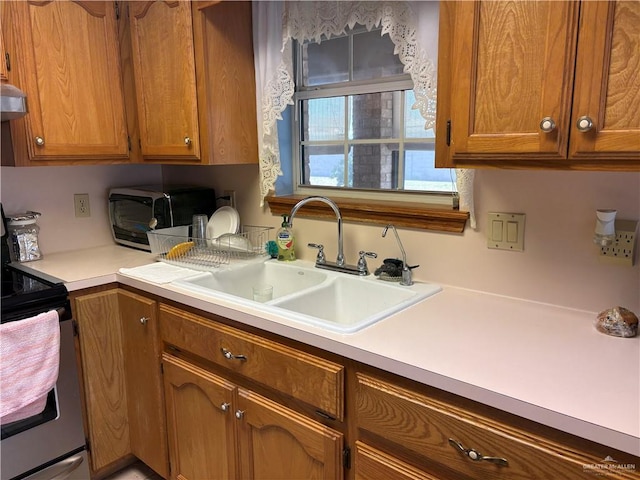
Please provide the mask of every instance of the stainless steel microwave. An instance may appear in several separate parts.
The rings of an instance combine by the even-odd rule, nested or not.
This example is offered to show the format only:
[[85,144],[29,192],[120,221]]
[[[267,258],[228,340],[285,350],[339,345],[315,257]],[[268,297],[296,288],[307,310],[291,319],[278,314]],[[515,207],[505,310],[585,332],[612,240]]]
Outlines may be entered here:
[[216,199],[214,189],[205,187],[189,186],[173,186],[169,187],[153,186],[139,186],[141,187],[112,188],[109,193],[109,214],[113,237],[116,242],[128,246],[145,250],[150,250],[147,234],[148,230],[174,227],[178,226],[191,225],[193,214],[206,214],[211,217],[216,208]]

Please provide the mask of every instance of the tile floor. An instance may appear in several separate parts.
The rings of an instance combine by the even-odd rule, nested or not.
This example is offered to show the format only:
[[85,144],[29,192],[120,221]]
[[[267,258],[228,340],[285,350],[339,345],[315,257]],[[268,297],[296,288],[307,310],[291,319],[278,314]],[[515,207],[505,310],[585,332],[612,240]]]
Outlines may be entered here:
[[152,470],[141,462],[137,462],[120,471],[115,473],[110,476],[105,478],[104,480],[162,480],[162,477],[157,474]]

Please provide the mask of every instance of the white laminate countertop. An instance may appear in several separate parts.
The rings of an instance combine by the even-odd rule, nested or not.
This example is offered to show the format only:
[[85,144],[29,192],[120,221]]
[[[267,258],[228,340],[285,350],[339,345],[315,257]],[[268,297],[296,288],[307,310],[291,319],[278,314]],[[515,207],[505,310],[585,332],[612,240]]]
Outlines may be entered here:
[[130,268],[150,263],[155,259],[151,254],[115,245],[49,255],[38,261],[20,265],[25,269],[43,273],[63,280],[70,292],[115,281],[209,312],[213,313],[336,353],[596,442],[640,456],[640,336],[630,339],[611,337],[597,332],[593,325],[596,313],[566,308],[447,286],[439,293],[374,325],[352,334],[337,334],[289,320],[246,303],[211,298],[188,292],[170,284],[156,284],[117,273],[120,268]]

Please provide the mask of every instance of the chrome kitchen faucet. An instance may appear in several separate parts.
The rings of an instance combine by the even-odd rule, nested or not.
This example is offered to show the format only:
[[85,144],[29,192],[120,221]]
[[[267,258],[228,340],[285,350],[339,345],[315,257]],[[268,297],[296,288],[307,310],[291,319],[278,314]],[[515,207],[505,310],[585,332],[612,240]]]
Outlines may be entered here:
[[335,263],[326,261],[324,250],[324,246],[320,244],[310,243],[307,246],[319,249],[316,259],[316,267],[352,274],[361,275],[368,275],[369,273],[366,262],[365,257],[376,258],[377,254],[370,252],[361,251],[359,260],[357,265],[346,265],[345,260],[343,246],[343,238],[342,215],[336,203],[327,197],[321,196],[311,196],[303,199],[296,203],[290,212],[288,225],[291,229],[293,225],[293,220],[299,209],[306,204],[315,201],[325,203],[331,207],[336,216],[338,229],[338,251]]

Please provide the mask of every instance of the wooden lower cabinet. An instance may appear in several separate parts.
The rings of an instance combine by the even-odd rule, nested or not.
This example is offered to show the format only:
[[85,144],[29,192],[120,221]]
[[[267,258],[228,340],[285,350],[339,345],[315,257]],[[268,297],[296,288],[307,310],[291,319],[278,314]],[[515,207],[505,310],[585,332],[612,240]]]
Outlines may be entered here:
[[341,457],[343,446],[343,438],[342,434],[249,390],[239,389],[238,409],[235,414],[238,418],[240,454],[241,479],[316,479],[331,480],[343,478]]
[[237,386],[221,377],[188,362],[165,353],[163,357],[164,375],[172,479],[198,480],[261,479],[318,479],[335,480],[343,477],[341,462],[342,434],[327,427],[256,393]]
[[166,478],[168,474],[168,455],[166,437],[166,424],[164,418],[163,386],[160,368],[161,348],[158,329],[157,301],[123,290],[118,290],[118,299],[123,340],[123,348],[129,424],[129,431],[132,453],[159,474]]
[[[374,460],[391,469],[396,462],[394,455],[409,455],[431,472],[438,472],[439,477],[407,477],[412,478],[431,478],[493,480],[576,480],[593,478],[594,471],[590,466],[603,464],[605,457],[612,455],[619,463],[637,465],[637,459],[629,455],[603,448],[594,454],[589,442],[584,442],[584,450],[578,445],[564,445],[560,435],[538,433],[536,425],[527,423],[526,429],[483,414],[433,397],[420,391],[409,389],[367,374],[356,373],[356,415],[359,432],[381,447],[392,460],[379,455]],[[636,470],[613,469],[606,472],[607,478],[626,479],[638,478]],[[380,478],[366,472],[371,472],[372,455],[363,454],[366,473],[356,474],[356,478]]]
[[165,478],[168,476],[168,460],[164,400],[160,367],[161,352],[158,334],[157,301],[120,289],[114,289],[83,295],[74,296],[74,312],[78,327],[86,422],[89,443],[92,472],[100,476],[127,461],[133,454]]
[[90,451],[91,468],[93,472],[99,471],[131,453],[127,396],[123,350],[123,342],[120,323],[117,289],[81,296],[75,299],[74,313],[78,326],[82,368],[88,436]]
[[236,393],[236,387],[220,377],[172,356],[163,354],[163,364],[167,422],[171,463],[171,478],[189,480],[212,479],[230,479],[237,478],[237,446],[234,414],[232,407]]

